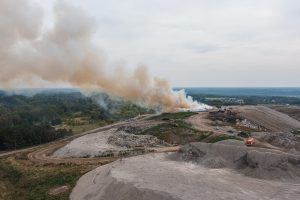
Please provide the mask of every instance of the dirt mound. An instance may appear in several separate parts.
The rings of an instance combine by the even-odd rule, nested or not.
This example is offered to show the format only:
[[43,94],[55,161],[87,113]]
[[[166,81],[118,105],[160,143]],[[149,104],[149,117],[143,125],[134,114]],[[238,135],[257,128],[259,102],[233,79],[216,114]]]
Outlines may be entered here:
[[173,155],[173,158],[177,160],[190,161],[204,166],[208,168],[228,168],[236,170],[245,175],[257,178],[266,179],[273,179],[285,181],[300,181],[300,156],[269,149],[233,145],[228,142],[227,144],[222,144],[193,143],[185,145],[179,150],[177,154]]
[[300,122],[285,114],[264,106],[233,106],[229,108],[234,112],[237,113],[239,117],[245,118],[250,121],[250,122],[266,129],[270,131],[279,132],[288,132],[295,129],[295,130],[300,129]]
[[120,147],[133,148],[137,146],[154,147],[160,145],[165,145],[165,144],[161,139],[160,141],[157,137],[150,135],[136,135],[121,131],[117,131],[117,132],[110,136],[108,138],[107,142],[112,145],[118,146]]
[[[70,196],[71,200],[141,200],[139,199],[148,200],[158,199],[167,200],[192,200],[205,199],[209,200],[216,199],[240,199],[244,200],[261,199],[275,199],[279,200],[286,199],[298,199],[299,195],[299,184],[291,182],[284,182],[261,179],[257,179],[237,173],[234,170],[226,168],[206,168],[201,165],[190,162],[184,162],[175,160],[169,158],[178,156],[178,153],[161,153],[159,154],[150,154],[128,158],[100,167],[84,175],[77,183]],[[187,145],[184,149],[189,150],[192,146],[196,155],[205,155],[209,152],[203,150],[192,144],[191,146]],[[226,166],[226,160],[220,156],[216,158],[222,160]],[[234,152],[231,158],[240,158]],[[261,160],[253,156],[252,159]],[[232,152],[227,150],[226,154]],[[207,148],[214,148],[214,145]],[[184,150],[179,154],[183,155]]]

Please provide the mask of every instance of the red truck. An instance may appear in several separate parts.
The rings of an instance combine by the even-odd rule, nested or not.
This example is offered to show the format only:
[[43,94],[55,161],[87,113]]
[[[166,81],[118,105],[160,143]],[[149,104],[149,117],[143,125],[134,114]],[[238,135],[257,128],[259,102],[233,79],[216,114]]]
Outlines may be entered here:
[[245,143],[247,146],[253,146],[254,144],[254,138],[253,137],[249,137],[249,139],[248,137]]

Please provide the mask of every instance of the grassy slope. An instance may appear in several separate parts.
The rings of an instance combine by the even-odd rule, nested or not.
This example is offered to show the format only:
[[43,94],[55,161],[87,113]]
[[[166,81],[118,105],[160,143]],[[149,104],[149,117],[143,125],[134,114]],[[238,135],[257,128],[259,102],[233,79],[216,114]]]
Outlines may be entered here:
[[194,142],[201,141],[212,133],[208,132],[199,131],[191,127],[192,126],[188,124],[183,120],[193,115],[198,114],[194,112],[179,112],[177,113],[163,113],[160,115],[149,118],[152,120],[163,120],[165,123],[157,125],[146,130],[141,133],[142,134],[147,134],[155,136],[160,139],[165,141],[169,143],[172,143],[185,144],[189,142]]
[[179,112],[177,113],[164,113],[160,115],[150,118],[153,120],[163,120],[165,123],[155,126],[144,131],[140,134],[146,134],[153,135],[169,143],[173,143],[184,144],[191,142],[197,142],[204,141],[209,143],[213,143],[224,140],[229,139],[234,139],[239,140],[239,138],[234,136],[225,135],[225,134],[211,137],[212,133],[210,132],[201,131],[194,129],[191,125],[187,123],[183,120],[193,115],[198,114],[194,112]]
[[176,122],[162,124],[155,126],[144,131],[140,134],[147,134],[155,136],[160,139],[165,141],[169,143],[172,143],[185,144],[189,142],[195,142],[200,141],[209,136],[212,133],[206,132],[202,132],[194,129],[190,127],[186,124],[180,121],[174,121]]
[[4,199],[15,199],[13,200],[30,199],[34,200],[41,199],[68,199],[71,189],[63,193],[56,196],[52,196],[48,193],[50,189],[66,185],[73,188],[77,180],[85,173],[95,168],[96,164],[87,165],[61,164],[45,164],[47,165],[36,164],[29,161],[24,153],[0,159],[0,188],[6,193],[5,197],[2,197]]
[[155,120],[169,120],[174,119],[172,120],[178,119],[182,120],[187,118],[198,113],[194,112],[178,112],[176,113],[163,113],[159,115],[151,117],[150,119]]

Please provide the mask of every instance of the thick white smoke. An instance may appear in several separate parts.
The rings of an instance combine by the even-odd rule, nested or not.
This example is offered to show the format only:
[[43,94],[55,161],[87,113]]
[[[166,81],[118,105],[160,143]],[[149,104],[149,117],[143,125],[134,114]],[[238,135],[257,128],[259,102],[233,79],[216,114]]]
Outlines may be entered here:
[[173,111],[182,109],[205,108],[197,102],[187,97],[183,91],[173,91],[167,81],[158,78],[154,78],[150,76],[145,67],[138,67],[132,72],[126,70],[125,68],[117,70],[112,75],[110,66],[106,66],[105,57],[99,48],[92,43],[92,36],[96,29],[92,19],[88,16],[79,8],[57,1],[54,10],[54,24],[52,28],[46,31],[42,31],[43,23],[43,13],[40,8],[32,4],[27,0],[0,0],[0,66],[1,70],[0,77],[0,86],[13,88],[19,86],[16,82],[21,82],[32,86],[39,87],[34,80],[38,79],[53,83],[63,84],[66,83],[84,90],[85,88],[104,91],[112,95],[118,96],[128,100],[141,103],[147,107],[156,108],[160,108],[166,111]]

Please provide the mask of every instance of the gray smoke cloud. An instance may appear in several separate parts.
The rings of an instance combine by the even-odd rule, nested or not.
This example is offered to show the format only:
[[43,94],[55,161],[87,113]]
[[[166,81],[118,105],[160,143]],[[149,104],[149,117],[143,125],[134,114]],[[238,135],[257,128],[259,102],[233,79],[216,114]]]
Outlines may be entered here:
[[198,108],[205,106],[186,97],[185,91],[173,91],[168,82],[162,79],[151,77],[144,66],[137,67],[134,71],[129,71],[125,68],[117,68],[113,70],[110,66],[107,66],[105,57],[101,49],[92,43],[92,38],[96,28],[94,21],[79,8],[57,1],[54,8],[54,22],[53,27],[43,31],[43,12],[37,5],[33,5],[27,0],[0,0],[0,65],[1,69],[0,78],[0,83],[1,87],[15,88],[20,80],[27,85],[38,86],[33,80],[36,78],[53,83],[67,83],[84,91],[91,90],[105,91],[111,95],[121,97],[127,100],[140,103],[151,108],[160,108],[166,111],[173,111],[181,109]]

